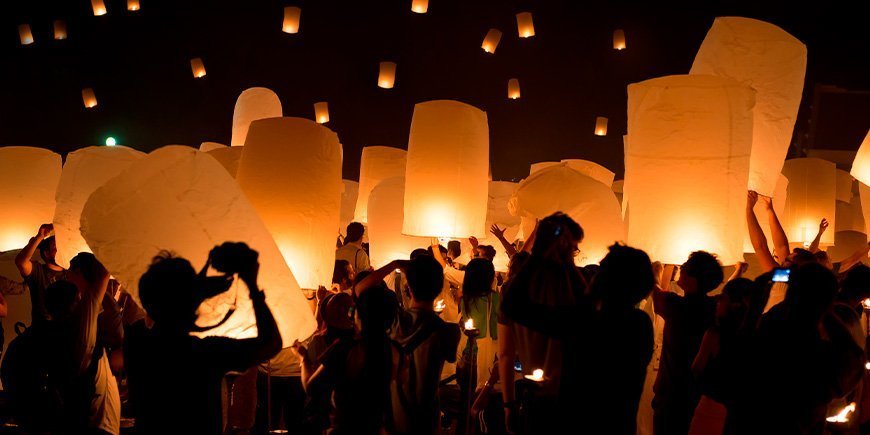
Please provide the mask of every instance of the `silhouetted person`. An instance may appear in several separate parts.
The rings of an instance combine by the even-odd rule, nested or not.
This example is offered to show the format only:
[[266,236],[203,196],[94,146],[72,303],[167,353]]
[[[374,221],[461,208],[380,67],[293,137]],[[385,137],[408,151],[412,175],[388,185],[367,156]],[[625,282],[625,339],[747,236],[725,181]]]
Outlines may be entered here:
[[332,279],[332,283],[335,290],[342,291],[347,291],[352,287],[355,277],[355,271],[351,263],[346,260],[336,259]]
[[336,260],[345,260],[351,265],[356,273],[368,270],[371,268],[368,254],[363,247],[362,240],[365,232],[365,228],[360,222],[351,222],[346,229],[346,235],[343,246],[337,249],[335,256]]
[[[48,286],[54,282],[65,278],[66,270],[57,264],[55,258],[57,251],[56,243],[54,237],[50,235],[53,230],[53,224],[42,224],[38,230],[37,234],[30,239],[28,243],[15,257],[15,263],[30,292],[32,314],[31,319],[32,325],[48,319],[48,315],[45,305],[45,292]],[[43,263],[30,260],[38,249]]]
[[[165,253],[157,257],[139,281],[140,298],[149,318],[136,323],[127,330],[125,352],[130,390],[137,429],[143,433],[192,433],[221,434],[221,382],[228,371],[243,371],[274,356],[280,349],[281,339],[273,317],[257,284],[258,267],[257,253],[243,244],[225,243],[212,251],[208,260],[216,269],[226,274],[224,284],[216,285],[214,280],[201,279],[188,261]],[[202,299],[202,294],[228,289],[234,273],[248,287],[259,336],[249,339],[235,339],[220,337],[197,338],[189,335],[194,329],[197,309]]]

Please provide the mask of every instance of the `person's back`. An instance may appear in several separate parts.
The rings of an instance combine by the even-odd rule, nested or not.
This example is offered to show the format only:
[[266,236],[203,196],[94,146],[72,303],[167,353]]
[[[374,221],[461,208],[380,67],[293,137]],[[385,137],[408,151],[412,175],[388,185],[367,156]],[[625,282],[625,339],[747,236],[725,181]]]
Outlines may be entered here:
[[357,273],[371,269],[368,254],[362,246],[362,241],[365,229],[363,225],[357,222],[351,222],[347,227],[347,234],[345,238],[344,245],[338,248],[335,256],[336,260],[342,260],[346,261],[352,266],[355,273]]

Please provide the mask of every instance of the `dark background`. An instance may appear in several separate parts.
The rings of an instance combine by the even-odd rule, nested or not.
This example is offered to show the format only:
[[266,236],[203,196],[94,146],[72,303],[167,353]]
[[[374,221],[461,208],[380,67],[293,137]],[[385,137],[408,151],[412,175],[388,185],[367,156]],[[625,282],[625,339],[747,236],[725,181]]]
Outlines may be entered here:
[[[329,101],[331,123],[326,125],[337,132],[345,148],[344,177],[357,179],[360,147],[371,145],[405,147],[414,103],[432,99],[457,99],[486,110],[490,121],[492,173],[495,179],[522,178],[532,162],[570,158],[592,159],[621,174],[627,84],[663,75],[687,73],[698,49],[715,16],[737,15],[766,20],[783,28],[808,45],[809,57],[806,86],[791,155],[804,148],[856,149],[870,126],[870,95],[842,93],[826,99],[814,117],[812,107],[815,85],[823,84],[870,92],[870,38],[859,2],[818,2],[812,9],[793,1],[664,3],[588,2],[582,1],[430,0],[428,14],[412,14],[409,0],[305,0],[270,1],[141,0],[142,10],[128,13],[125,0],[106,0],[108,15],[93,17],[90,0],[20,1],[0,5],[0,145],[39,145],[63,153],[87,145],[103,144],[107,136],[145,152],[170,143],[196,146],[203,141],[229,143],[233,105],[239,93],[250,86],[265,86],[275,91],[282,100],[285,116],[313,117],[313,102]],[[398,64],[396,87],[390,91],[376,87],[378,62],[390,59]],[[284,5],[302,7],[301,32],[293,36],[281,32]],[[533,12],[536,37],[517,38],[516,12]],[[481,41],[491,26],[505,33],[494,56],[481,51]],[[70,37],[63,41],[52,40],[52,20],[65,19]],[[20,23],[30,23],[36,43],[21,47],[17,32]],[[93,87],[100,105],[92,110],[82,107],[81,88]],[[208,75],[194,80],[188,60],[202,56]],[[593,128],[596,115],[610,118],[608,136],[595,137]],[[612,31],[624,28],[628,50],[612,50]],[[507,80],[519,78],[523,98],[507,100]],[[816,122],[812,141],[806,136],[812,119]]]

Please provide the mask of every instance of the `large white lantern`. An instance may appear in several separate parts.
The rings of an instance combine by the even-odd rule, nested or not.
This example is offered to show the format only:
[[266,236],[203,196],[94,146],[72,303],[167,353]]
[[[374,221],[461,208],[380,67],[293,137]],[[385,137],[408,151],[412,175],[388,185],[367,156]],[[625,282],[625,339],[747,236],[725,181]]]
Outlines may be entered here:
[[427,237],[415,237],[402,234],[404,193],[404,176],[385,179],[377,183],[370,191],[368,202],[368,213],[369,217],[367,231],[370,244],[370,258],[373,268],[379,268],[396,259],[408,259],[413,249],[429,247],[430,241]]
[[807,61],[807,51],[804,44],[777,26],[762,21],[739,17],[720,17],[715,19],[698,52],[691,70],[690,74],[710,74],[734,79],[757,90],[755,107],[753,111],[754,124],[749,184],[749,188],[767,196],[772,195],[790,144],[798,109],[802,95]]
[[852,176],[846,171],[837,168],[836,173],[836,197],[837,201],[849,203],[852,198],[852,188],[854,180]]
[[123,146],[93,146],[80,149],[68,154],[61,175],[56,194],[56,207],[53,221],[57,247],[57,264],[67,269],[71,259],[80,252],[92,252],[80,232],[80,218],[85,204],[92,193],[108,181],[127,169],[130,165],[144,156],[142,152]]
[[221,148],[216,148],[208,151],[205,153],[216,159],[227,171],[232,177],[235,177],[238,171],[239,163],[244,150],[239,147],[225,147]]
[[417,104],[411,122],[406,169],[403,233],[408,235],[438,237],[463,238],[471,236],[482,237],[486,235],[485,225],[488,185],[489,151],[489,133],[486,113],[472,106],[460,102],[448,100],[438,100]]
[[229,146],[219,143],[215,142],[211,142],[205,141],[207,142],[202,142],[199,147],[199,151],[206,152],[211,151],[217,149],[227,148]]
[[61,156],[46,149],[31,147],[8,146],[0,148],[0,201],[3,205],[0,209],[0,252],[24,247],[42,224],[51,222],[55,209],[55,194],[61,175]]
[[612,186],[615,176],[614,172],[599,164],[591,161],[580,159],[564,159],[561,162],[566,164],[571,168],[600,182],[608,186]]
[[[251,204],[236,183],[214,159],[192,148],[184,146],[168,146],[159,149],[140,159],[94,192],[84,206],[81,219],[82,235],[100,260],[134,297],[138,297],[138,280],[160,250],[168,250],[189,260],[195,268],[203,267],[212,247],[227,241],[244,242],[259,253],[259,284],[263,290],[286,347],[310,335],[316,325],[306,300],[271,236]],[[235,312],[227,322],[205,334],[244,338],[256,336],[255,319],[247,289],[238,281],[230,291],[208,300],[200,306],[198,324],[210,325],[223,318],[228,308],[235,307]]]
[[269,230],[300,285],[306,289],[315,289],[319,286],[330,286],[333,273],[335,246],[339,224],[342,188],[342,148],[337,135],[332,131],[309,120],[300,118],[272,118],[254,121],[251,125],[236,177],[239,184]]
[[279,98],[272,90],[261,87],[254,87],[245,90],[239,96],[234,107],[232,127],[232,135],[230,144],[233,146],[240,146],[244,145],[251,121],[282,116],[282,106]]
[[859,195],[861,199],[861,205],[866,228],[865,229],[866,234],[870,235],[870,188],[862,182],[859,182],[858,186],[859,188]]
[[354,220],[363,223],[368,223],[367,208],[370,192],[377,184],[386,179],[396,177],[404,177],[405,173],[407,152],[402,149],[383,146],[369,146],[362,149],[360,164],[359,193],[355,207]]
[[358,201],[360,186],[359,182],[344,179],[343,182],[343,190],[341,196],[341,200],[339,226],[339,232],[343,234],[345,231],[348,224],[354,221],[354,213],[356,205]]
[[853,162],[850,173],[853,177],[865,185],[870,185],[870,131],[869,131],[859,148]]
[[[835,232],[855,232],[867,234],[866,223],[863,215],[862,200],[857,193],[851,197],[849,202],[836,201],[836,221]],[[837,237],[835,233],[835,246]]]
[[561,164],[560,162],[550,161],[540,162],[534,163],[530,165],[529,175],[533,174],[543,169],[544,169]]
[[729,265],[742,260],[745,229],[745,206],[752,135],[752,112],[755,92],[747,86],[727,78],[699,75],[661,77],[628,86],[628,136],[626,140],[625,177],[623,207],[630,207],[630,220],[628,224],[628,243],[648,252],[652,259],[668,264],[682,264],[692,251],[702,250],[717,254],[722,264]]
[[[794,246],[808,246],[816,236],[821,219],[826,218],[832,228],[836,228],[836,165],[831,162],[816,158],[799,158],[787,160],[783,166],[783,174],[789,179],[788,194],[782,224],[790,243]],[[826,231],[820,242],[820,246],[825,247],[834,244],[834,231]]]

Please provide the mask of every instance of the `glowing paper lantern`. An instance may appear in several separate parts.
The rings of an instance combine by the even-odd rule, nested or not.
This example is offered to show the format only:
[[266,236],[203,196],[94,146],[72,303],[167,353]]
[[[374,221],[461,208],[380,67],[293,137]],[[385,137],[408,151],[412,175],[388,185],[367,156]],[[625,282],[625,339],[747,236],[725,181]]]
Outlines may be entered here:
[[359,193],[355,207],[354,218],[357,222],[368,223],[367,209],[370,192],[377,184],[386,179],[396,177],[404,177],[405,173],[407,151],[398,148],[379,146],[363,147],[360,163]]
[[[784,218],[786,200],[788,193],[788,180],[784,175],[780,174],[772,199],[775,213],[780,218]],[[760,199],[756,204],[753,210],[765,237],[768,241],[768,248],[772,251],[774,246],[770,229],[768,213],[766,209],[766,205]],[[744,241],[744,253],[754,253],[755,251],[750,239],[747,231]]]
[[[505,229],[505,238],[509,241],[514,239],[520,227],[521,221],[521,217],[512,215],[508,205],[518,186],[518,183],[503,181],[489,181],[487,212],[487,220],[486,225],[488,229],[493,223]],[[510,259],[501,243],[493,237],[488,236],[485,240],[496,249],[496,255],[493,261],[496,271],[505,272],[507,271]]]
[[594,134],[597,136],[607,136],[607,130],[608,118],[598,116],[600,117],[596,117],[596,120]]
[[343,180],[343,190],[341,196],[341,200],[339,224],[339,232],[343,234],[346,230],[347,225],[354,220],[354,213],[356,205],[358,201],[360,184],[354,180]]
[[626,38],[623,29],[616,29],[613,33],[613,48],[616,50],[622,50],[626,49]]
[[201,58],[197,57],[190,60],[191,69],[193,74],[194,78],[200,78],[206,76],[206,71],[203,62]]
[[752,89],[733,80],[712,76],[691,75],[663,77],[628,85],[628,132],[623,207],[630,206],[630,221],[628,225],[628,243],[648,252],[653,259],[668,264],[682,264],[692,251],[703,250],[717,254],[722,264],[729,265],[743,260],[743,240],[745,232],[745,206],[752,135],[752,111],[755,93]]
[[855,231],[837,231],[835,234],[835,244],[827,248],[826,252],[833,263],[841,262],[863,247],[867,246],[868,238],[863,229],[859,232]]
[[300,25],[301,11],[300,7],[294,7],[284,7],[284,17],[283,22],[282,31],[289,34],[294,34],[298,33]]
[[[836,228],[836,164],[817,158],[799,158],[787,160],[783,166],[783,174],[789,179],[788,192],[784,216],[781,222],[790,243],[794,246],[808,246],[816,236],[821,219],[826,217],[831,227]],[[820,242],[820,247],[831,246],[834,242],[834,232],[826,230]]]
[[107,10],[105,4],[103,0],[91,0],[92,8],[94,16],[101,16],[106,14]]
[[24,247],[28,241],[36,232],[40,225],[51,221],[55,208],[55,193],[61,174],[61,156],[43,148],[9,146],[0,148],[0,199],[3,205],[0,209],[0,252]]
[[624,180],[618,180],[613,182],[611,186],[611,188],[621,205],[622,205],[623,200],[623,196]]
[[378,87],[386,89],[392,89],[394,85],[395,81],[396,69],[396,63],[392,62],[380,62],[379,69],[378,83]]
[[756,104],[753,113],[753,141],[750,168],[749,188],[767,196],[772,195],[790,144],[799,105],[802,96],[807,59],[807,50],[803,43],[778,27],[762,21],[738,17],[718,17],[714,22],[698,52],[691,70],[690,74],[710,74],[734,79],[757,90]]
[[402,176],[389,178],[380,181],[371,189],[368,200],[368,219],[367,231],[370,244],[370,260],[373,268],[379,268],[396,259],[408,259],[412,250],[427,246],[431,243],[428,238],[402,235],[404,194],[405,190],[405,178]]
[[225,146],[221,148],[216,148],[208,151],[205,153],[216,159],[232,177],[236,176],[243,151],[243,148],[239,147],[227,147]]
[[411,122],[405,178],[404,216],[403,233],[407,235],[456,238],[485,237],[486,233],[485,225],[488,184],[489,150],[489,133],[486,113],[472,106],[452,100],[438,100],[416,104]]
[[85,108],[92,108],[98,105],[95,94],[92,88],[84,88],[82,91],[82,97]]
[[861,205],[866,228],[864,232],[870,235],[870,200],[867,199],[870,198],[870,188],[862,182],[858,184],[859,189],[859,193],[861,200]]
[[[297,283],[265,226],[234,180],[213,159],[194,149],[183,146],[166,146],[131,164],[128,169],[110,180],[91,195],[82,211],[81,228],[83,237],[111,273],[122,282],[133,296],[138,298],[138,281],[160,248],[169,250],[190,261],[196,269],[204,266],[210,249],[226,241],[242,241],[259,252],[259,283],[278,326],[285,347],[310,334],[316,326],[312,314]],[[210,325],[222,318],[228,307],[235,306],[235,312],[226,323],[204,334],[244,338],[255,336],[256,330],[251,303],[243,284],[237,283],[226,293],[206,301],[199,309],[199,324]]]
[[65,22],[62,20],[55,20],[53,23],[53,31],[55,40],[63,40],[67,39],[67,28]]
[[509,80],[508,85],[508,99],[520,99],[520,88],[518,80],[514,78]]
[[244,145],[250,123],[255,120],[282,116],[282,108],[280,100],[276,94],[269,89],[261,87],[254,87],[245,90],[239,96],[234,107],[232,129],[231,146],[240,146]]
[[[859,148],[854,159],[850,172],[853,177],[865,185],[870,185],[870,131],[869,131]],[[867,198],[867,196],[863,196],[862,197]]]
[[491,28],[487,33],[484,39],[481,47],[485,52],[493,54],[495,51],[499,43],[502,36],[502,32],[497,29]]
[[411,10],[416,13],[421,14],[425,14],[428,9],[428,0],[412,0]]
[[336,134],[329,129],[302,118],[272,118],[252,122],[236,178],[239,184],[267,227],[301,286],[306,289],[316,289],[319,285],[330,287],[334,264],[335,244],[340,215],[342,184],[342,150]]
[[68,154],[61,175],[55,198],[57,203],[53,221],[57,247],[57,263],[65,268],[69,268],[69,260],[80,252],[92,252],[80,233],[80,217],[85,204],[92,193],[108,181],[122,172],[133,163],[143,157],[145,153],[123,146],[104,147],[100,146],[92,146],[76,150]]
[[843,170],[837,169],[836,172],[836,197],[837,201],[850,202],[852,198],[852,188],[854,179],[852,177],[849,173]]
[[140,1],[138,0],[127,0],[127,10],[130,11],[139,11],[140,9]]
[[227,148],[227,145],[222,144],[215,142],[202,142],[200,146],[199,145],[199,150],[203,152],[207,152],[212,150],[224,148]]
[[521,12],[516,15],[517,24],[518,32],[520,38],[524,38],[533,37],[535,33],[532,17],[532,14],[529,12]]
[[[835,231],[836,233],[845,232],[851,232],[866,233],[866,223],[864,219],[862,207],[862,201],[859,194],[855,194],[848,202],[836,201],[836,224]],[[835,233],[835,238],[837,238]],[[835,246],[837,242],[835,241]]]
[[546,168],[558,165],[561,163],[559,162],[555,162],[548,161],[544,162],[541,162],[533,163],[530,167],[529,175],[534,174],[534,173]]
[[579,159],[564,159],[560,162],[566,164],[571,168],[600,182],[608,186],[612,186],[615,176],[613,172],[597,163],[591,161]]
[[29,24],[21,24],[18,29],[19,31],[19,37],[21,45],[29,45],[34,42],[34,38]]
[[315,118],[316,122],[320,124],[324,124],[329,122],[329,118],[328,103],[326,102],[319,102],[314,104]]

